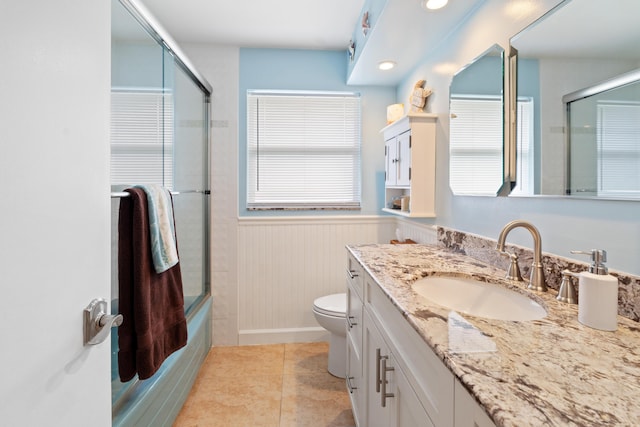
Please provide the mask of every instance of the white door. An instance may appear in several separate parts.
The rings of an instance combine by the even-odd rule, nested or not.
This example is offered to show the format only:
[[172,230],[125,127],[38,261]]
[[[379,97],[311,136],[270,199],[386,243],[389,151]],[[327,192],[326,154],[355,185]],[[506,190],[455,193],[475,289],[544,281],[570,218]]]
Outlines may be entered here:
[[111,426],[109,341],[93,347],[83,347],[82,312],[94,297],[110,297],[109,203],[110,2],[106,0],[33,0],[15,1],[1,0],[0,6],[0,206],[0,426]]

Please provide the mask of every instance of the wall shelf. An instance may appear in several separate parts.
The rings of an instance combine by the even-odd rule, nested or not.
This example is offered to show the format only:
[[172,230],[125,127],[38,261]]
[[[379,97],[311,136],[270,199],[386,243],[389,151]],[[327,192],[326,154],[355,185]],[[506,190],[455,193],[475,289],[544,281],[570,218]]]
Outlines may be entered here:
[[[435,163],[436,129],[437,115],[428,113],[410,113],[395,122],[383,128],[380,132],[384,135],[385,145],[385,203],[384,212],[406,217],[435,217]],[[408,203],[405,210],[392,209],[393,201],[408,196]]]

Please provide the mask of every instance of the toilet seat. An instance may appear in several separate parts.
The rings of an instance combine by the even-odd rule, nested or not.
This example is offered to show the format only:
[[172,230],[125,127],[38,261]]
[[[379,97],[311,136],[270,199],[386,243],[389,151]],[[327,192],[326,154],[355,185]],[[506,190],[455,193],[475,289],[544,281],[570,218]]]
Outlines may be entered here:
[[337,294],[333,294],[321,297],[314,300],[314,311],[328,316],[341,317],[346,317],[347,301],[345,293],[341,293]]

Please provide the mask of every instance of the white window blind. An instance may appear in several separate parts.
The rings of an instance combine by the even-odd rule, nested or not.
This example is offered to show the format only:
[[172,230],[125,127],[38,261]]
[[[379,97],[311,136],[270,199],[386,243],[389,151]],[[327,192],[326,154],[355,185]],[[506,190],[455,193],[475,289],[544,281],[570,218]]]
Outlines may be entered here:
[[458,194],[478,194],[495,195],[503,182],[503,107],[501,98],[453,97],[450,104],[451,115],[450,136],[450,185],[453,191]]
[[111,185],[160,184],[172,190],[173,184],[173,94],[159,91],[141,90],[113,90],[111,96]]
[[598,195],[608,197],[640,198],[640,105],[636,103],[615,103],[599,102],[597,108],[597,155],[598,177]]
[[534,106],[533,99],[529,98],[522,98],[517,101],[516,139],[517,145],[517,149],[516,160],[517,164],[516,171],[516,185],[511,194],[514,195],[530,195],[534,194],[534,170],[533,135]]
[[360,206],[361,195],[360,162],[361,121],[359,95],[350,93],[269,93],[249,91],[247,102],[247,205],[248,209],[291,208],[356,208]]

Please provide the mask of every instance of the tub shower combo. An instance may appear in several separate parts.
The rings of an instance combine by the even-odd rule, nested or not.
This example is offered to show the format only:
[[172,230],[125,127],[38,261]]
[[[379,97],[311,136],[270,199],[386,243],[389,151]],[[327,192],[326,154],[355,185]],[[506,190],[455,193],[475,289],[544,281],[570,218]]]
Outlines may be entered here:
[[113,426],[149,425],[162,426],[172,424],[186,398],[200,366],[211,345],[211,305],[209,267],[209,100],[212,87],[193,67],[174,42],[143,5],[134,0],[112,0],[111,176],[112,244],[112,275],[111,315],[116,316],[119,312],[118,275],[118,214],[122,198],[130,195],[124,189],[138,185],[161,185],[171,191],[188,334],[187,345],[169,356],[151,378],[140,380],[137,376],[126,382],[120,382],[118,367],[118,335],[115,330],[111,333]]

